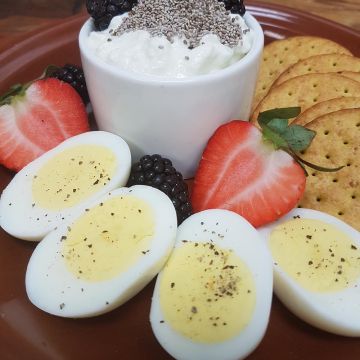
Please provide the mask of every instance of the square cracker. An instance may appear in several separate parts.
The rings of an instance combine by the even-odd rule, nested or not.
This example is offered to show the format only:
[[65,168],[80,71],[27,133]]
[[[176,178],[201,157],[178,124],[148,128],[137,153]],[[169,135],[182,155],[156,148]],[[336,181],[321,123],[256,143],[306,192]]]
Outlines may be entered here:
[[309,175],[307,179],[305,192],[303,197],[300,202],[301,207],[309,208],[326,212],[339,218],[352,226],[360,231],[360,124],[360,109],[344,109],[321,116],[309,123],[307,127],[318,132],[310,146],[303,155],[303,158],[318,165],[328,167],[335,167],[343,165],[346,166],[337,172],[320,172],[307,168]]
[[274,86],[278,85],[291,78],[302,75],[312,73],[338,73],[342,71],[347,71],[358,72],[360,75],[360,58],[343,54],[335,54],[325,54],[312,56],[308,58],[299,61],[280,74],[276,80],[273,85]]
[[300,125],[305,125],[310,122],[319,117],[328,113],[344,109],[360,108],[360,97],[342,97],[333,99],[321,102],[311,107],[299,115],[293,122]]
[[260,102],[251,117],[251,121],[257,124],[257,119],[259,112],[275,108],[299,106],[302,112],[319,102],[340,97],[355,97],[360,95],[360,83],[340,75],[331,73],[325,74],[309,74],[300,76],[290,79],[279,85],[271,89],[267,96]]
[[339,44],[328,39],[310,36],[296,36],[280,40],[273,41],[264,48],[262,61],[259,74],[252,108],[254,109],[269,90],[271,86],[278,76],[291,65],[292,65],[301,60],[314,55],[334,53],[338,53],[352,55],[350,51]]

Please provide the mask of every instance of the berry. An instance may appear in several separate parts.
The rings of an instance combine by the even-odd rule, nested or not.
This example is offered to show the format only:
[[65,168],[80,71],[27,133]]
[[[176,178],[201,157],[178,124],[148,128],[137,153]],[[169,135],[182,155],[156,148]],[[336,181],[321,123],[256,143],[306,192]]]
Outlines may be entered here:
[[86,4],[87,10],[90,15],[94,20],[95,29],[101,31],[106,29],[109,25],[113,17],[130,11],[138,2],[137,0],[86,0]]
[[55,78],[47,78],[34,81],[30,84],[13,86],[10,91],[0,98],[0,163],[10,169],[17,171],[42,154],[60,143],[67,138],[88,131],[89,127],[85,106],[79,95],[70,85]]
[[168,159],[164,158],[157,154],[152,155],[146,155],[141,158],[139,162],[133,164],[127,186],[138,185],[138,184],[151,186],[160,190],[169,196],[176,210],[178,222],[179,224],[192,214],[192,208],[189,198],[189,194],[187,185],[183,179],[182,175],[172,166],[172,162]]
[[234,14],[239,14],[242,16],[244,15],[246,11],[245,6],[243,0],[218,0],[224,3],[225,5],[226,10],[227,10]]
[[70,64],[66,64],[62,67],[56,68],[49,74],[49,77],[53,77],[63,81],[71,85],[79,94],[83,100],[84,104],[89,104],[89,97],[86,85],[85,77],[82,69],[76,65]]
[[194,211],[199,211],[212,208],[220,208],[234,211],[246,218],[253,226],[257,227],[275,220],[295,207],[304,192],[306,179],[304,170],[289,154],[282,150],[276,150],[268,141],[264,141],[261,131],[249,122],[235,120],[219,127],[209,141],[205,149],[195,177],[191,200]]

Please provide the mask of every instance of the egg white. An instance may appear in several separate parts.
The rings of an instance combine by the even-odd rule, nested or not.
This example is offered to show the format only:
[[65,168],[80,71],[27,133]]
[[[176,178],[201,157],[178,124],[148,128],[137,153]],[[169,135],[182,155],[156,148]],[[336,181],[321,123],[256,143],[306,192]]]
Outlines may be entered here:
[[[129,176],[131,165],[131,156],[129,148],[126,142],[119,136],[103,131],[91,131],[70,138],[66,140],[30,163],[14,176],[12,180],[4,190],[0,199],[0,226],[8,233],[20,239],[34,241],[39,241],[50,231],[62,223],[68,221],[78,209],[85,207],[92,201],[98,197],[115,188],[125,185]],[[32,185],[34,176],[47,161],[64,150],[75,146],[88,144],[105,146],[112,151],[115,155],[117,163],[115,172],[109,182],[85,200],[71,207],[58,211],[45,209],[34,203],[32,196]]]
[[[274,292],[286,307],[301,319],[314,326],[321,329],[335,334],[349,336],[360,336],[360,278],[350,287],[340,291],[335,291],[328,293],[319,293],[310,291],[304,288],[290,277],[278,264],[274,263],[273,267],[274,271]],[[360,247],[360,233],[349,225],[337,218],[328,214],[318,211],[309,209],[299,208],[293,210],[277,221],[273,223],[258,229],[260,234],[267,243],[269,242],[271,233],[273,229],[282,223],[287,221],[292,220],[296,217],[319,220],[332,225],[336,227],[348,235],[356,245]]]
[[134,264],[111,279],[104,281],[86,281],[78,278],[72,273],[67,270],[65,262],[61,255],[61,238],[68,233],[68,227],[74,223],[78,217],[84,214],[85,210],[79,210],[76,217],[72,222],[64,224],[56,230],[51,232],[38,244],[31,257],[27,268],[25,281],[27,294],[31,302],[40,309],[53,315],[76,318],[95,316],[110,311],[124,303],[146,286],[161,269],[166,261],[173,247],[176,236],[177,223],[175,210],[171,201],[164,193],[152,187],[140,185],[127,188],[121,188],[113,191],[92,203],[90,208],[113,197],[130,194],[143,200],[151,207],[155,221],[155,230],[150,245],[149,251]]
[[235,337],[222,342],[207,344],[194,341],[178,333],[166,322],[162,321],[164,318],[160,303],[159,295],[162,272],[158,275],[151,304],[150,321],[155,336],[163,348],[176,359],[195,359],[200,360],[223,359],[242,359],[252,352],[260,342],[265,333],[269,318],[272,296],[272,270],[271,257],[254,227],[238,214],[227,210],[212,209],[197,213],[188,218],[179,226],[176,240],[175,248],[180,247],[183,240],[200,243],[210,242],[225,249],[230,249],[245,262],[254,277],[256,297],[255,309],[250,323],[239,333]]

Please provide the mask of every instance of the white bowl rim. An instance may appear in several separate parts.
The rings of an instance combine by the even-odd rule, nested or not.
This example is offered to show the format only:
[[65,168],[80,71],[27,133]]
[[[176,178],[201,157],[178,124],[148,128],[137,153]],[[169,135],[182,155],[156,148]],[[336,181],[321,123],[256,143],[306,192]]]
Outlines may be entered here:
[[162,77],[155,75],[137,73],[128,71],[107,63],[96,56],[87,45],[86,42],[89,34],[93,27],[93,21],[90,17],[83,25],[79,34],[79,42],[80,52],[92,65],[100,68],[104,71],[116,77],[121,77],[130,81],[136,82],[151,83],[158,85],[164,84],[177,86],[191,83],[192,84],[208,82],[220,80],[224,78],[231,77],[235,74],[251,65],[251,63],[256,63],[256,61],[261,55],[264,44],[264,34],[260,24],[249,12],[245,12],[244,19],[247,24],[254,32],[253,43],[250,50],[243,58],[227,67],[211,73],[182,78],[172,78]]

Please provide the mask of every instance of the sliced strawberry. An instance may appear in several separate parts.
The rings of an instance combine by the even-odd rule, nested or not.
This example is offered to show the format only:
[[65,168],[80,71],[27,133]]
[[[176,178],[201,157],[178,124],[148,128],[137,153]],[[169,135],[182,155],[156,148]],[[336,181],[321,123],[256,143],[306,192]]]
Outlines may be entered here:
[[276,150],[270,142],[264,140],[260,130],[248,122],[234,120],[218,128],[209,141],[201,159],[194,181],[192,196],[192,206],[195,211],[199,211],[212,208],[219,208],[231,210],[241,215],[256,227],[275,220],[295,207],[304,192],[306,179],[304,170],[289,154],[282,150]]
[[10,169],[18,171],[30,162],[45,152],[54,147],[67,138],[89,130],[89,126],[85,107],[78,93],[68,84],[54,78],[49,78],[35,81],[27,88],[9,99],[0,108],[0,163]]

